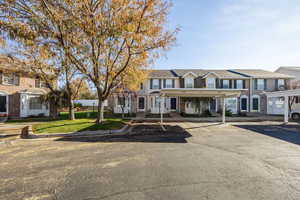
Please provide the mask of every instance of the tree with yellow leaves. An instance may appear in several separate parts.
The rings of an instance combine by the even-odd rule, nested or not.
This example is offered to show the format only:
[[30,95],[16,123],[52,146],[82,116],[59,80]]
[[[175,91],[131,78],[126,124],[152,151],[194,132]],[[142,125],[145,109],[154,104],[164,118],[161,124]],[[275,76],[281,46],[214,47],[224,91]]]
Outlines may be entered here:
[[148,66],[153,60],[157,58],[175,42],[175,36],[178,29],[168,31],[165,26],[171,3],[167,0],[25,0],[13,0],[11,1],[0,1],[0,27],[3,33],[18,42],[30,47],[40,46],[45,48],[48,54],[60,52],[64,58],[65,57],[80,71],[82,75],[87,76],[96,89],[99,101],[98,110],[97,123],[103,122],[103,112],[102,103],[119,84],[119,77],[131,69],[139,69]]

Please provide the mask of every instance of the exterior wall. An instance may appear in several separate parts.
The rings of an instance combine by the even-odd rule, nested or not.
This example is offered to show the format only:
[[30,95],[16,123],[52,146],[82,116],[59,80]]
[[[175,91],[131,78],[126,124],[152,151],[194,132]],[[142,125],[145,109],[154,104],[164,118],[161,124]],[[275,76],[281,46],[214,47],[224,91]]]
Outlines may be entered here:
[[35,78],[30,77],[29,75],[24,73],[20,74],[17,75],[21,76],[19,78],[19,84],[17,85],[7,85],[2,83],[2,74],[1,72],[0,81],[0,91],[2,94],[6,94],[8,97],[7,107],[8,111],[8,117],[13,118],[17,118],[22,117],[21,114],[21,93],[27,90],[37,90],[40,92],[46,92],[49,90],[45,88],[35,88]]

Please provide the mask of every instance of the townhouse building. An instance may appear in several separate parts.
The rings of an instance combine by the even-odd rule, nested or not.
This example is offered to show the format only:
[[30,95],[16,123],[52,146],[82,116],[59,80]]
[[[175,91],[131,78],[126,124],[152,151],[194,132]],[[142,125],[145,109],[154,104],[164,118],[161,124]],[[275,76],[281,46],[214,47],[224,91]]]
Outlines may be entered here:
[[21,69],[19,63],[14,64],[8,57],[0,57],[0,118],[21,118],[35,116],[49,116],[50,112],[49,104],[42,101],[41,96],[46,94],[50,91],[46,88],[46,84],[39,79],[38,75],[32,75],[27,70]]
[[[223,105],[234,114],[243,113],[258,113],[267,114],[268,104],[273,104],[282,103],[281,99],[271,99],[272,102],[268,102],[265,92],[284,90],[288,89],[290,80],[294,78],[289,75],[257,69],[246,70],[242,69],[218,70],[190,69],[175,69],[171,70],[154,70],[150,72],[148,80],[141,84],[140,90],[134,93],[129,94],[127,99],[119,98],[118,94],[114,94],[109,102],[112,106],[113,112],[118,113],[124,112],[126,113],[130,112],[134,113],[138,112],[153,113],[153,114],[162,112],[167,113],[173,112],[189,114],[200,114],[206,112],[218,112],[222,110]],[[123,106],[122,110],[120,107]]]

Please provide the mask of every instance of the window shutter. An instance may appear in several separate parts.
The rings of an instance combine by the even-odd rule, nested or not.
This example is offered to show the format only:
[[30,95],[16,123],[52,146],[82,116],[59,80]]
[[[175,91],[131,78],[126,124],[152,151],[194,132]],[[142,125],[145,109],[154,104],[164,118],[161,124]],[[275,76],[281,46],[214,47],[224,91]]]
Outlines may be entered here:
[[255,79],[254,82],[254,89],[257,90],[257,79]]
[[229,80],[229,88],[233,88],[232,81],[233,80]]
[[279,90],[278,79],[276,79],[275,82],[275,86],[276,90]]
[[216,81],[215,85],[216,83],[216,88],[219,88],[219,79],[216,78],[215,81]]
[[221,85],[220,85],[222,89],[223,87],[223,80],[220,80]]
[[159,79],[159,89],[161,89],[162,83],[161,84],[161,79]]
[[3,77],[3,73],[1,71],[0,76],[0,84],[2,84]]
[[237,80],[234,80],[234,89],[237,89]]
[[176,80],[172,79],[172,88],[175,88],[175,81]]
[[150,79],[150,89],[153,89],[153,79]]
[[18,86],[20,81],[20,76],[18,75],[14,75],[14,85]]
[[163,88],[166,88],[166,79],[163,79]]
[[246,80],[243,80],[243,89],[246,89]]
[[267,79],[264,79],[264,90],[268,89],[267,88]]

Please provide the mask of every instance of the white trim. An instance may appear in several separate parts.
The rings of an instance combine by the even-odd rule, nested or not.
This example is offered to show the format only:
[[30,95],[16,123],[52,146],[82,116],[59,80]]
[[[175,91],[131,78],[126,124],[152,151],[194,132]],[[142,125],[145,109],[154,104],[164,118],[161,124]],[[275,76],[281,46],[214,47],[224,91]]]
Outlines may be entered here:
[[[248,112],[249,108],[249,97],[246,95],[242,95],[240,98],[240,111],[243,112]],[[247,106],[246,110],[242,110],[242,99],[246,99],[247,101]]]
[[[138,96],[137,99],[137,110],[138,112],[143,111],[147,110],[146,109],[146,97],[144,96]],[[144,109],[139,109],[139,99],[142,98],[144,99]]]
[[190,74],[194,76],[195,78],[199,76],[193,72],[188,72],[181,77],[183,78]]
[[[207,77],[205,81],[206,81],[206,88],[213,89],[217,88],[216,87],[216,78],[212,77]],[[214,87],[212,88],[208,87],[208,79],[214,79]]]
[[0,96],[6,96],[6,112],[0,112],[0,114],[6,114],[8,117],[9,109],[9,94],[8,93],[4,91],[0,91]]
[[[261,99],[259,95],[254,95],[251,97],[252,103],[251,108],[251,112],[260,112],[261,108],[260,110],[261,103]],[[258,98],[258,110],[253,110],[253,100],[254,98]]]
[[207,78],[208,75],[213,74],[218,78],[220,78],[220,77],[217,73],[213,72],[209,72],[202,77],[203,79],[206,78]]

